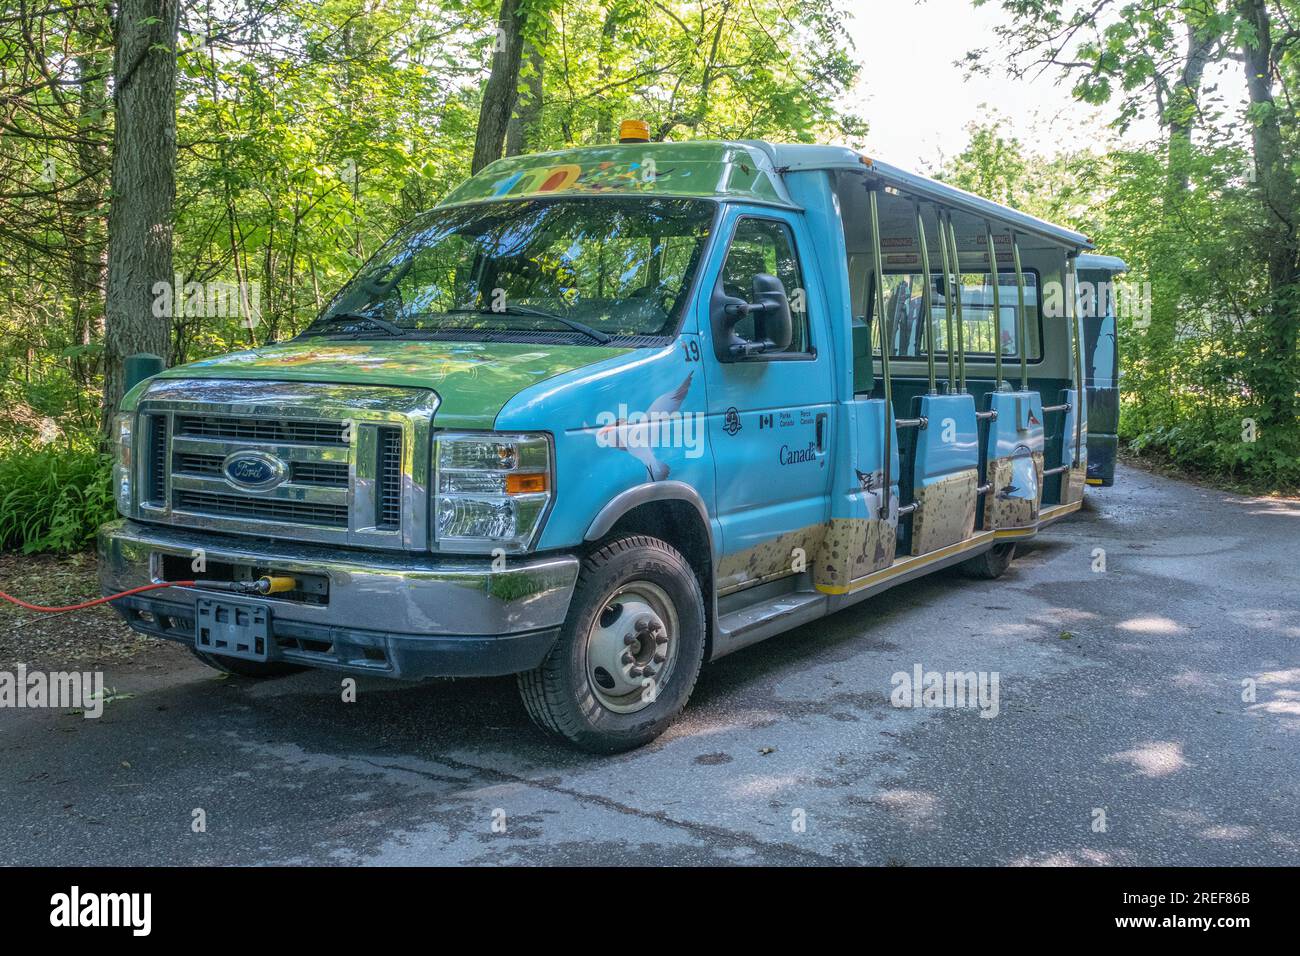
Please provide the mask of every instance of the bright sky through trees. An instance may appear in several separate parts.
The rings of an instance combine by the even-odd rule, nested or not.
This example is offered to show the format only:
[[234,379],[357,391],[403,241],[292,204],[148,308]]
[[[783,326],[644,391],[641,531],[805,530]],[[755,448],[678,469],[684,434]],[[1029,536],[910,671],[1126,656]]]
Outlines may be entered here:
[[[943,157],[959,153],[966,143],[966,124],[987,117],[989,109],[996,109],[1003,119],[1003,133],[1015,136],[1028,149],[1047,157],[1073,150],[1085,139],[1101,137],[1105,146],[1145,143],[1159,135],[1155,121],[1138,122],[1122,137],[1106,126],[1114,111],[1094,108],[1072,99],[1069,83],[1052,70],[1030,81],[1013,81],[995,67],[988,76],[966,76],[965,68],[953,65],[974,48],[999,49],[993,26],[1006,21],[1006,14],[996,2],[977,8],[968,0],[880,0],[871,4],[847,3],[852,18],[847,26],[855,44],[854,56],[863,67],[854,89],[841,101],[846,110],[862,116],[871,125],[865,144],[868,153],[895,165],[922,172],[936,170]],[[1214,76],[1228,102],[1245,104],[1245,92],[1236,65]]]

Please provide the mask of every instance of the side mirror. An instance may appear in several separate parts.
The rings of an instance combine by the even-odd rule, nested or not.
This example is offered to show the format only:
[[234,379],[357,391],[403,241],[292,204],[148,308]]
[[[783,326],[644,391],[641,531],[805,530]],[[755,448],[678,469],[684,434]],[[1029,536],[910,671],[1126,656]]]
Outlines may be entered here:
[[[722,293],[720,283],[711,303],[715,348],[719,361],[735,361],[759,354],[782,351],[789,347],[793,336],[792,319],[788,298],[780,279],[770,274],[759,273],[754,276],[752,284],[752,302],[747,303]],[[736,326],[747,316],[754,316],[754,340],[747,340],[736,334]]]

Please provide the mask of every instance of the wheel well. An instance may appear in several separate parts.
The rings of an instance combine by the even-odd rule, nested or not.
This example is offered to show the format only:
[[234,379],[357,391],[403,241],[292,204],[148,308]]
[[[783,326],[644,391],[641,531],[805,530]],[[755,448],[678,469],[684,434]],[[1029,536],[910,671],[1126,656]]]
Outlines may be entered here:
[[671,545],[683,555],[695,573],[703,595],[707,622],[706,633],[705,661],[711,656],[714,625],[714,602],[712,556],[708,530],[697,509],[688,502],[680,500],[660,500],[641,504],[621,516],[605,536],[605,540],[626,534],[643,534],[658,538]]

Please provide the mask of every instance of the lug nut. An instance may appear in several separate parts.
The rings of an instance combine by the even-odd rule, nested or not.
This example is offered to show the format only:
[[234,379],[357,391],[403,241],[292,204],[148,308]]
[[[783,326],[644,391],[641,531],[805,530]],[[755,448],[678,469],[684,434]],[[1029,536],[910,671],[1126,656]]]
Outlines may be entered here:
[[655,668],[650,664],[646,664],[643,669],[644,676],[653,676],[656,672]]
[[662,645],[668,643],[668,638],[666,634],[661,631],[654,636],[655,643],[658,645]]
[[637,642],[637,637],[631,633],[627,633],[624,637],[624,642],[625,646],[629,646]]
[[654,656],[653,661],[656,663],[661,664],[666,661],[666,655],[662,652],[657,652]]
[[635,658],[630,652],[624,652],[621,656],[621,663],[625,665],[632,664]]
[[630,668],[629,673],[631,677],[640,677],[645,669],[640,666],[634,666]]
[[652,623],[650,619],[647,615],[642,615],[635,621],[635,629],[639,632],[644,632],[652,629]]

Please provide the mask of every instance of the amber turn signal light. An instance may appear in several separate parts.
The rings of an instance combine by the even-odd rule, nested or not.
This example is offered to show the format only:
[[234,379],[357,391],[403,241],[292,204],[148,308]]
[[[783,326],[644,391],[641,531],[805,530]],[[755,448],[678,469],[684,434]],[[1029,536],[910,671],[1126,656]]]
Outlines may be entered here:
[[505,479],[505,490],[507,494],[543,493],[547,491],[549,483],[547,473],[525,473],[521,474],[513,473],[507,475]]

